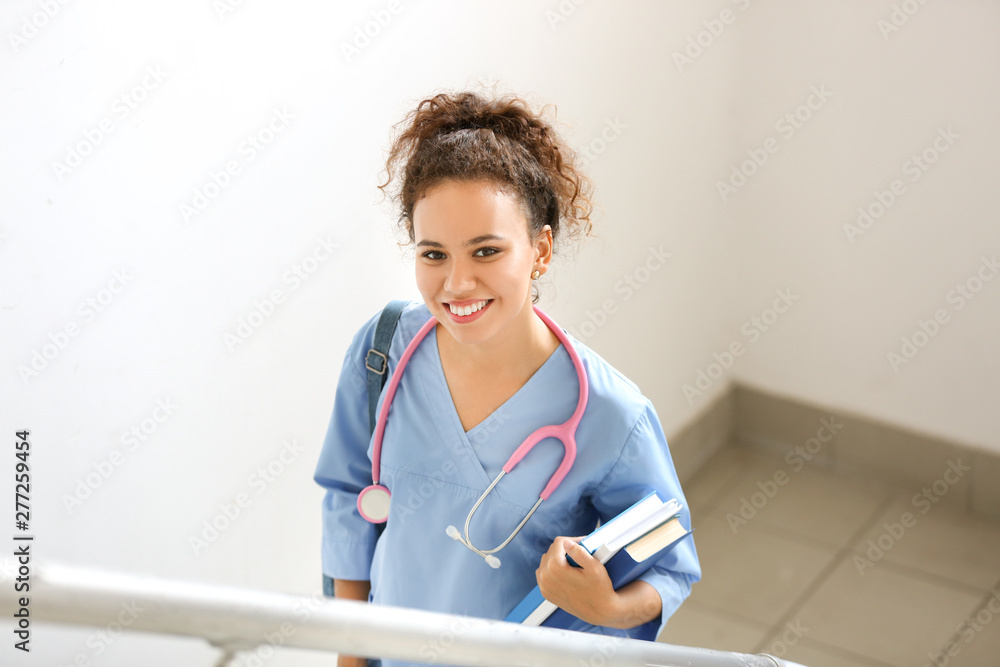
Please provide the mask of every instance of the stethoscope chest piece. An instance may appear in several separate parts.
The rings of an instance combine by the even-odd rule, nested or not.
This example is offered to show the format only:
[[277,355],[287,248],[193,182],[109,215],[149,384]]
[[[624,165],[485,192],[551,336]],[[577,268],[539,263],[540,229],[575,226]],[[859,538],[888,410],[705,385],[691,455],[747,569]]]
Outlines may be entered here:
[[358,509],[363,518],[372,523],[383,523],[387,521],[389,513],[391,493],[386,487],[379,484],[374,484],[368,486],[361,491],[358,497],[357,503]]

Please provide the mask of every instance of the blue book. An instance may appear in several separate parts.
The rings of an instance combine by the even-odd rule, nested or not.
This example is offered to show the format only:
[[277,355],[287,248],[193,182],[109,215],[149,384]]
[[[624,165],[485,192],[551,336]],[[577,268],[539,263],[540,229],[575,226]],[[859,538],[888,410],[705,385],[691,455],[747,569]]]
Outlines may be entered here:
[[[643,574],[660,556],[671,548],[690,532],[682,527],[679,520],[680,505],[675,499],[665,502],[653,492],[610,521],[601,526],[581,541],[581,545],[605,566],[616,590]],[[544,599],[539,588],[535,587],[508,615],[505,621],[529,625],[543,625],[547,627],[566,628],[581,624],[580,620]]]

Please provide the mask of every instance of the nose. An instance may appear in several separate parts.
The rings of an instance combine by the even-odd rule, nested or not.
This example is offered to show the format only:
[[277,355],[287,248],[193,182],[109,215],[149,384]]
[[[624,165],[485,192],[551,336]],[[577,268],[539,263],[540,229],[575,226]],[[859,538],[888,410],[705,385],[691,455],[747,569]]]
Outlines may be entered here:
[[450,262],[445,279],[444,288],[449,294],[459,295],[471,292],[476,287],[476,281],[474,275],[474,267],[467,262],[462,260],[454,260]]

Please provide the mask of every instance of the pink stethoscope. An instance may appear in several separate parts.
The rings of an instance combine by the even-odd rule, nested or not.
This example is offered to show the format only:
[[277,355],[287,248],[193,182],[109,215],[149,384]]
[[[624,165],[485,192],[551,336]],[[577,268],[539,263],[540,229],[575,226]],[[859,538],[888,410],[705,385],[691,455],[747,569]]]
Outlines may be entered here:
[[[584,413],[588,397],[589,386],[586,372],[578,354],[561,328],[538,308],[534,306],[534,312],[555,334],[567,351],[576,369],[579,385],[579,397],[575,411],[564,424],[543,426],[528,436],[505,463],[502,470],[476,502],[466,519],[463,538],[453,524],[447,527],[446,534],[482,557],[493,568],[500,568],[500,561],[494,554],[509,544],[544,500],[550,497],[566,476],[573,465],[576,455],[575,433]],[[473,545],[469,536],[469,526],[473,516],[487,496],[504,476],[511,471],[538,442],[549,437],[561,440],[565,449],[563,459],[540,494],[533,507],[503,543],[493,549],[481,550]],[[383,436],[390,406],[406,365],[420,343],[438,322],[432,316],[421,328],[406,348],[390,381],[376,425],[373,444],[372,471],[373,484],[363,489],[359,495],[357,505],[361,516],[373,523],[383,523],[388,519],[391,493],[389,489],[379,483],[380,464]]]

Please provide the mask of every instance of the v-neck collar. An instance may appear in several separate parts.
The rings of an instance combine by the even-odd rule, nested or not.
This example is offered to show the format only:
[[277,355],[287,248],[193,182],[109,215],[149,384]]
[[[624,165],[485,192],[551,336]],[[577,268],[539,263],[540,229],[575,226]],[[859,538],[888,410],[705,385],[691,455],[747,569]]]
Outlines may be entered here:
[[497,419],[498,414],[511,407],[548,373],[548,368],[554,364],[554,360],[564,347],[561,341],[556,348],[541,365],[518,390],[485,418],[468,431],[465,431],[454,403],[444,370],[437,342],[437,326],[428,334],[429,342],[433,350],[435,369],[441,385],[445,391],[451,408],[450,412],[460,429],[468,438],[473,437],[485,426]]
[[[516,404],[531,394],[537,385],[543,382],[562,357],[568,356],[562,343],[552,352],[546,360],[518,390],[489,415],[470,430],[465,432],[453,400],[444,371],[437,342],[437,326],[429,333],[425,343],[429,346],[432,357],[433,373],[436,379],[437,388],[441,395],[442,409],[448,424],[438,422],[442,429],[458,435],[476,463],[483,480],[488,484],[491,479],[486,472],[472,443],[473,439],[482,444],[488,441],[489,434],[497,430],[503,423],[504,413],[514,413]],[[516,443],[510,453],[516,448]],[[448,436],[447,432],[442,434]]]

